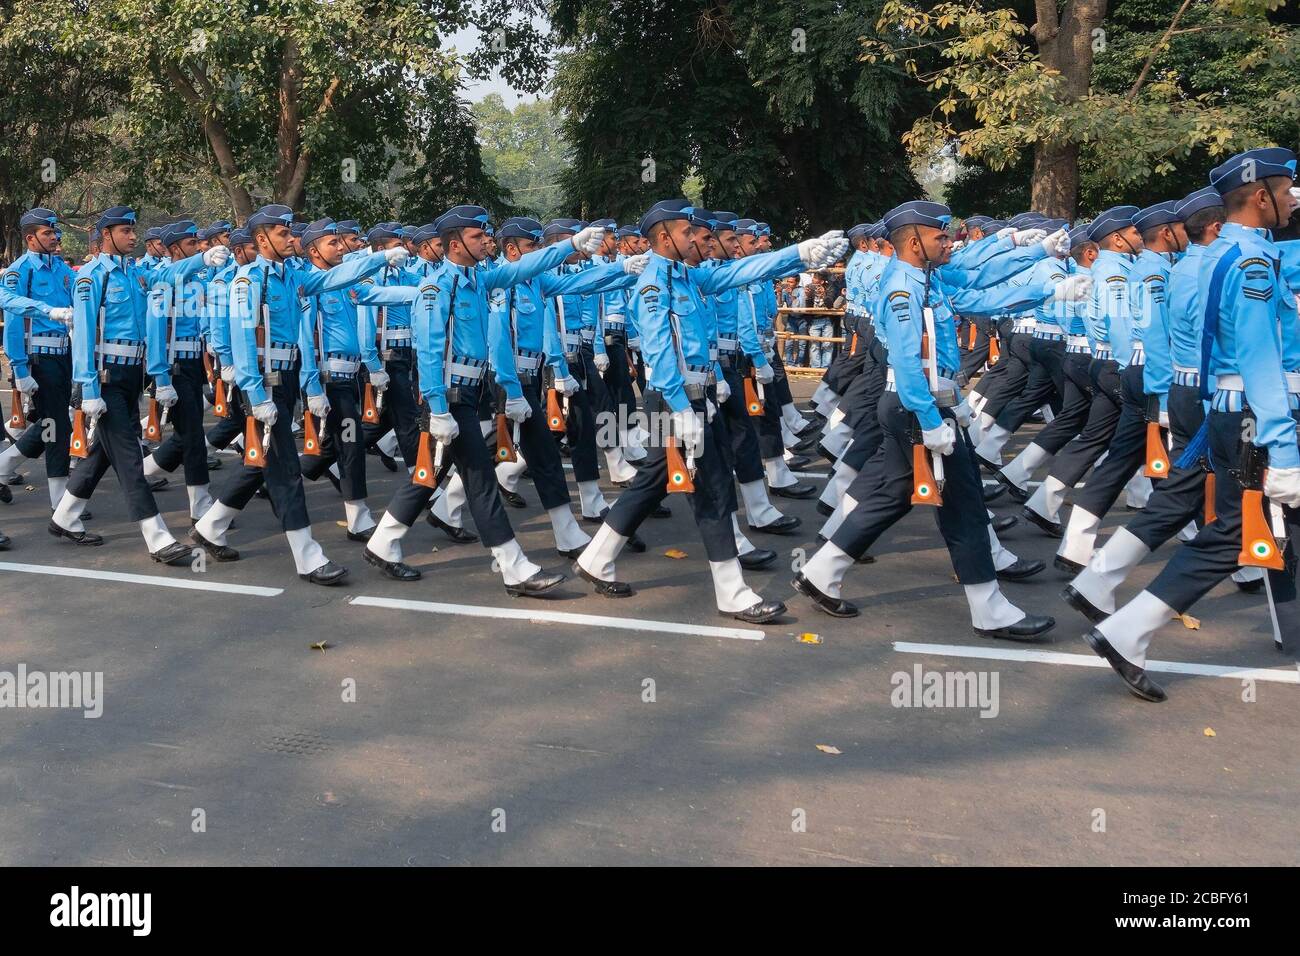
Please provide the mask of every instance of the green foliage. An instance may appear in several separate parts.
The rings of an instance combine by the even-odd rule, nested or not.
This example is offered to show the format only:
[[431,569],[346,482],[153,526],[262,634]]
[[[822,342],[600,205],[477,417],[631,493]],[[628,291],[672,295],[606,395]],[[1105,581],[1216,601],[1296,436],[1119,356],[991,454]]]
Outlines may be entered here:
[[507,109],[500,94],[492,93],[472,107],[485,172],[509,192],[521,212],[543,221],[563,215],[561,178],[568,166],[560,116],[553,110],[549,100],[542,99],[532,103],[521,102],[512,109]]

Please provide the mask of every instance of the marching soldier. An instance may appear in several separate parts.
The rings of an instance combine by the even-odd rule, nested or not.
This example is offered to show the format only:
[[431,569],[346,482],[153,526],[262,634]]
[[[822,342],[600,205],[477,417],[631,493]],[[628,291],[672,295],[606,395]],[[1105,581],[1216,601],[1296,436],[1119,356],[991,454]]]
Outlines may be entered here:
[[[1202,394],[1213,394],[1206,422],[1186,454],[1196,457],[1207,439],[1215,480],[1215,520],[1202,528],[1193,541],[1183,545],[1149,587],[1085,635],[1086,642],[1113,668],[1135,696],[1158,703],[1168,696],[1146,673],[1147,649],[1158,627],[1188,610],[1205,594],[1238,567],[1241,552],[1281,567],[1268,573],[1269,590],[1282,632],[1292,643],[1297,632],[1294,537],[1300,524],[1300,461],[1291,378],[1300,368],[1287,368],[1286,354],[1296,354],[1295,311],[1281,276],[1280,251],[1269,233],[1286,227],[1298,203],[1289,190],[1296,177],[1296,154],[1286,148],[1254,149],[1233,157],[1210,172],[1210,185],[1222,196],[1227,219],[1214,242],[1201,255],[1199,288],[1204,289],[1204,340],[1198,372]],[[1262,470],[1262,495],[1282,510],[1282,528],[1252,515],[1265,526],[1243,539],[1243,480],[1255,485]],[[1281,557],[1269,531],[1284,533],[1287,540]]]
[[[21,408],[11,409],[12,419],[25,418],[29,424],[0,456],[0,475],[16,474],[20,462],[44,455],[51,509],[56,507],[66,488],[69,471],[70,405],[72,374],[68,328],[72,315],[70,304],[75,273],[58,254],[57,215],[50,209],[36,208],[25,212],[19,223],[27,250],[0,276],[0,289],[5,297],[4,345],[19,398],[32,406],[24,416]],[[6,483],[0,481],[0,501],[11,502],[12,494]]]
[[[479,423],[480,395],[489,361],[506,396],[505,413],[513,422],[522,423],[535,413],[518,379],[510,337],[489,308],[489,297],[494,289],[508,289],[560,264],[573,251],[588,255],[601,245],[601,229],[582,229],[564,243],[557,243],[507,263],[480,267],[486,260],[485,230],[488,213],[478,206],[455,206],[437,221],[446,259],[443,268],[423,281],[413,312],[421,392],[429,409],[429,433],[447,451],[463,479],[469,507],[483,544],[491,550],[511,596],[540,596],[563,582],[563,574],[548,574],[527,558],[515,537],[500,498],[491,457],[483,440]],[[403,581],[417,580],[421,573],[403,562],[401,542],[429,501],[433,489],[414,480],[396,493],[365,549],[366,560],[388,576]]]
[[311,583],[336,586],[347,574],[347,569],[330,561],[312,535],[297,451],[292,434],[292,419],[301,391],[311,413],[324,420],[329,414],[329,404],[320,381],[311,335],[301,307],[301,298],[346,287],[386,266],[402,267],[408,254],[401,248],[357,258],[325,272],[296,269],[287,262],[293,256],[292,209],[280,204],[261,207],[245,224],[258,251],[255,259],[238,269],[230,287],[230,342],[236,382],[252,417],[264,430],[261,466],[245,464],[195,526],[191,538],[218,561],[238,560],[238,552],[226,545],[226,535],[234,519],[263,484],[288,539],[298,575]]
[[215,449],[231,449],[243,456],[242,436],[245,430],[246,412],[236,383],[234,359],[231,347],[230,286],[239,268],[253,261],[256,256],[256,249],[246,228],[231,231],[230,240],[233,256],[232,260],[215,272],[209,284],[207,299],[208,350],[216,361],[226,398],[226,414],[206,433],[206,444]]

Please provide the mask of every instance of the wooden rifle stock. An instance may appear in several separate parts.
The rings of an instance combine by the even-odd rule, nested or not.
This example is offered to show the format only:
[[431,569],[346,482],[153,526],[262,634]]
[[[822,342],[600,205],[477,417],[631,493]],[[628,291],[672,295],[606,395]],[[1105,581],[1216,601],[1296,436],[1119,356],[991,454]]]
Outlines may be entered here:
[[685,461],[674,437],[670,435],[666,437],[667,487],[667,493],[691,493],[695,490],[694,485]]
[[1149,421],[1147,425],[1146,438],[1146,461],[1143,473],[1148,478],[1164,478],[1168,475],[1170,468],[1170,463],[1161,426],[1158,421]]
[[362,420],[369,424],[375,424],[379,422],[380,418],[380,414],[377,406],[374,386],[368,382],[364,385],[363,396],[363,407]]
[[265,452],[260,424],[254,416],[248,415],[246,419],[246,426],[244,440],[245,453],[243,461],[246,466],[260,468],[265,467]]
[[911,505],[924,505],[941,506],[942,501],[939,489],[930,460],[930,455],[923,443],[918,442],[913,445],[913,467],[914,481]]
[[745,377],[743,385],[744,389],[744,398],[749,417],[761,417],[764,413],[764,405],[757,392],[755,375],[752,371],[750,375]]
[[73,457],[84,459],[89,455],[85,412],[78,408],[73,412],[72,427],[69,454]]
[[496,459],[497,463],[515,463],[518,459],[511,433],[511,420],[503,413],[499,413],[496,417],[496,440],[497,444]]
[[11,391],[11,396],[13,411],[8,423],[8,427],[15,430],[21,429],[25,429],[27,425],[27,421],[23,405],[23,393],[16,387]]
[[412,473],[412,483],[436,490],[437,484],[432,449],[432,437],[428,431],[421,431],[415,467]]
[[144,432],[144,436],[147,440],[156,442],[162,440],[162,428],[160,419],[159,404],[156,398],[151,397],[149,400],[146,424]]
[[562,433],[566,431],[566,422],[562,410],[557,388],[550,388],[547,393],[547,411],[548,425],[551,431],[557,433]]
[[1204,507],[1204,521],[1206,525],[1213,523],[1216,519],[1215,501],[1216,495],[1216,483],[1214,471],[1207,471],[1205,478],[1204,491],[1205,498]]
[[202,354],[202,358],[205,374],[210,385],[215,385],[217,379],[215,370],[211,356],[205,349]]
[[988,340],[989,352],[987,361],[989,365],[995,365],[1000,359],[1000,348],[995,334],[991,333]]
[[303,421],[303,429],[304,439],[303,454],[307,456],[321,456],[321,450],[318,432],[313,414],[309,410],[304,412]]
[[226,418],[230,417],[230,412],[227,399],[224,380],[218,377],[214,385],[214,416],[222,418]]
[[1243,442],[1240,465],[1237,476],[1243,489],[1242,500],[1242,543],[1238,558],[1238,565],[1282,570],[1284,566],[1282,555],[1264,511],[1263,489],[1267,471],[1267,452],[1250,442]]

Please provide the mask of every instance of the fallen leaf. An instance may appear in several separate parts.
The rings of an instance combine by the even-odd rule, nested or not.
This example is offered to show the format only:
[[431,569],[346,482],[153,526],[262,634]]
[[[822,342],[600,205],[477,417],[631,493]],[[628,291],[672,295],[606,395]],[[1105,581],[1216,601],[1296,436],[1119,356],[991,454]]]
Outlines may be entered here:
[[1204,736],[1209,737],[1215,737],[1217,736],[1214,730],[1210,727],[1206,727],[1203,732]]
[[1186,629],[1195,630],[1200,629],[1201,623],[1199,619],[1187,614],[1180,615],[1180,619]]
[[671,548],[664,553],[666,557],[673,559],[682,559],[687,557],[687,553],[679,549]]
[[800,643],[820,645],[824,642],[819,634],[808,632],[798,634],[797,639]]
[[824,753],[834,755],[841,755],[842,752],[834,746],[822,744],[817,744],[815,748]]
[[336,520],[336,526],[347,528],[347,522],[343,520]]
[[319,641],[309,645],[309,649],[313,649],[320,650],[323,654],[331,645],[326,641]]

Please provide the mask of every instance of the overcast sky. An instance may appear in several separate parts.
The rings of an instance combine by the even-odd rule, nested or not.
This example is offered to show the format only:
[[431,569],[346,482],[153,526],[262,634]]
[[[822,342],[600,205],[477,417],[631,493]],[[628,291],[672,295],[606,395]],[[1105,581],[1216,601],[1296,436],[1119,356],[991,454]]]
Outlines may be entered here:
[[[512,108],[520,101],[531,102],[537,100],[536,96],[516,92],[495,70],[487,81],[479,81],[469,77],[465,77],[465,95],[472,102],[476,102],[493,92],[501,94],[507,108]],[[447,43],[463,55],[471,52],[479,42],[479,31],[473,26],[452,34]]]

